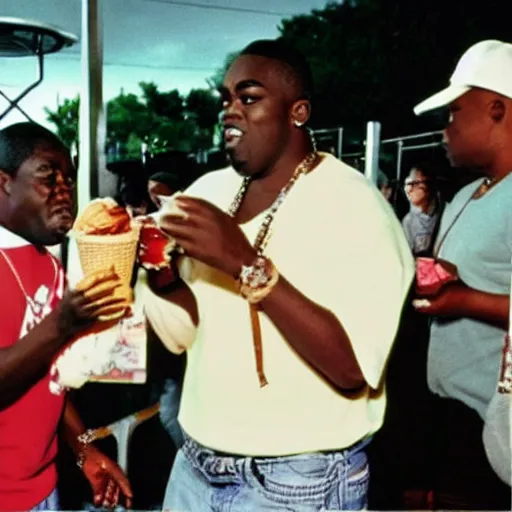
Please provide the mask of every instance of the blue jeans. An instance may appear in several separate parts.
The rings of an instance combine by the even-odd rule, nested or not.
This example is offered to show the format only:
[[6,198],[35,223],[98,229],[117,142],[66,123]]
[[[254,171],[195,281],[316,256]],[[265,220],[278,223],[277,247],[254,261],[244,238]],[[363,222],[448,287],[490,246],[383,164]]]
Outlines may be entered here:
[[369,467],[364,449],[371,439],[366,439],[347,449],[335,452],[315,453],[269,458],[231,456],[217,453],[202,446],[185,435],[185,443],[178,452],[164,498],[163,508],[183,512],[245,512],[265,510],[301,512],[350,510],[359,510],[367,508],[367,495],[369,480]]
[[59,510],[59,505],[58,492],[55,488],[48,497],[40,503],[30,510],[31,512],[42,511],[52,511]]
[[179,449],[182,445],[184,441],[183,431],[177,419],[180,405],[182,389],[182,382],[173,378],[167,378],[164,383],[164,387],[160,399],[160,413],[159,411],[160,420],[164,428],[170,436],[176,448]]

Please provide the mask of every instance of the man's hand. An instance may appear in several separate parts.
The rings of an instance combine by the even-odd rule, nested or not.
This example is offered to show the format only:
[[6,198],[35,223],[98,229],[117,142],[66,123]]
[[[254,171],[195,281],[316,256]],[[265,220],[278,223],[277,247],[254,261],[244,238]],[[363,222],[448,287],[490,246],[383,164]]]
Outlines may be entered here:
[[434,316],[449,317],[459,317],[466,316],[469,303],[473,290],[460,281],[448,284],[443,287],[436,296],[422,297],[413,300],[413,305],[418,312]]
[[122,298],[114,297],[114,292],[121,284],[119,277],[111,270],[107,270],[85,278],[77,285],[76,289],[66,291],[58,308],[59,322],[59,329],[64,338],[68,338],[90,327],[99,317],[119,313],[127,308],[127,302]]
[[507,329],[510,303],[510,297],[506,295],[494,294],[474,289],[468,286],[461,281],[445,285],[438,294],[432,297],[421,297],[413,300],[413,305],[418,312],[440,317],[465,318],[472,318],[503,329]]
[[162,217],[160,224],[162,231],[175,238],[177,242],[187,255],[198,260],[231,276],[237,277],[243,264],[250,264],[255,258],[257,254],[234,219],[213,205],[203,200],[184,196],[181,196],[175,200],[180,213],[170,213]]
[[98,507],[112,508],[118,505],[123,505],[127,508],[130,508],[132,504],[133,493],[129,482],[126,476],[119,466],[93,446],[89,445],[85,450],[84,457],[83,471],[92,488],[94,505]]

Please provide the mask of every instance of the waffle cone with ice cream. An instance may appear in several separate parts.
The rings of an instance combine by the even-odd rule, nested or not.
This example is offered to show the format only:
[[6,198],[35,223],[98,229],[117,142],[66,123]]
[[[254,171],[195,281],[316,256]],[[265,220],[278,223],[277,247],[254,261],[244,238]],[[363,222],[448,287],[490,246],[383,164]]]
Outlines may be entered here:
[[[140,226],[132,221],[127,211],[111,198],[94,199],[78,217],[73,228],[73,233],[75,237],[78,249],[81,266],[85,276],[92,274],[102,269],[113,267],[123,284],[115,290],[114,296],[125,300],[128,308],[133,303],[133,294],[130,285],[136,257]],[[123,316],[125,311],[100,319],[109,320]]]

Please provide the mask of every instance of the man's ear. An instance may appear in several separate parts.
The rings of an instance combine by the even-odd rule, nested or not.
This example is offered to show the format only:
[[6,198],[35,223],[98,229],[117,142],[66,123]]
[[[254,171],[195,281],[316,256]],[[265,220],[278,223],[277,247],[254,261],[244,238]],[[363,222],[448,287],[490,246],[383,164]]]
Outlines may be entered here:
[[497,123],[501,122],[504,118],[507,110],[507,106],[503,100],[499,99],[494,99],[489,106],[489,114],[493,121]]
[[8,174],[1,170],[0,171],[0,190],[7,195],[10,195],[11,193],[12,177]]
[[294,103],[292,107],[291,118],[294,125],[299,127],[302,126],[309,120],[311,112],[311,106],[308,100],[302,99],[304,100],[299,100]]

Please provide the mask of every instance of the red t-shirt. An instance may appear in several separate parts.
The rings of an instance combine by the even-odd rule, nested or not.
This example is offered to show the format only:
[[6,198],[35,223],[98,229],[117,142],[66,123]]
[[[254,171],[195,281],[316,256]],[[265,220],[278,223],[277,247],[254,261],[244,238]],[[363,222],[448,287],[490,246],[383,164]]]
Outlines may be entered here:
[[[57,450],[57,429],[62,413],[64,397],[52,394],[49,388],[50,376],[46,374],[16,402],[0,411],[0,510],[28,510],[44,500],[56,486],[57,480],[55,461]],[[64,285],[63,271],[57,260],[48,253],[41,254],[34,246],[0,226],[0,348],[8,347],[18,342],[53,309],[62,297]]]

